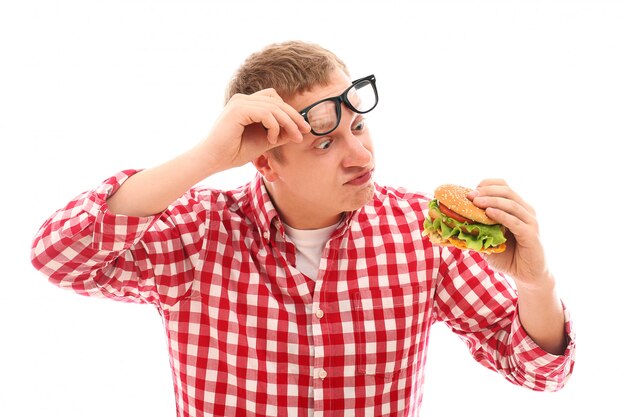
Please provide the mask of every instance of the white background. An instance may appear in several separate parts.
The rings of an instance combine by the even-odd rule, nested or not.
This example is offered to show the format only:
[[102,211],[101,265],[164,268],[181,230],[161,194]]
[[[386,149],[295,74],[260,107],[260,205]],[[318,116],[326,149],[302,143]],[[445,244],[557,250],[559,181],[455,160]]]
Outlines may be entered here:
[[[94,187],[119,169],[148,167],[171,157],[202,140],[221,110],[224,86],[244,57],[271,42],[293,39],[312,40],[332,50],[345,60],[355,78],[375,72],[382,102],[368,118],[377,149],[377,182],[428,192],[443,181],[472,186],[485,177],[503,177],[537,210],[548,258],[559,283],[560,294],[572,311],[578,336],[577,366],[566,388],[556,394],[536,393],[514,386],[472,361],[462,342],[442,325],[435,326],[431,341],[422,416],[618,415],[623,411],[624,285],[624,140],[626,136],[626,7],[623,2],[595,0],[563,1],[249,1],[12,1],[0,5],[0,168],[1,172],[0,409],[1,416],[175,416],[174,400],[165,339],[158,313],[150,307],[90,299],[57,289],[29,265],[30,239],[46,217],[81,191]],[[209,183],[222,188],[240,185],[252,178],[249,166],[211,178]]]

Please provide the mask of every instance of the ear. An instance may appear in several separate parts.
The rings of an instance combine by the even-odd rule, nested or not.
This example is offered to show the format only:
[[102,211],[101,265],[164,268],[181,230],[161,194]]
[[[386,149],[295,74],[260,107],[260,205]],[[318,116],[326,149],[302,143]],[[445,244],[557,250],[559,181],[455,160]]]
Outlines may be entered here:
[[252,160],[253,164],[261,175],[268,181],[272,182],[276,180],[279,176],[275,168],[276,162],[269,151],[263,154]]

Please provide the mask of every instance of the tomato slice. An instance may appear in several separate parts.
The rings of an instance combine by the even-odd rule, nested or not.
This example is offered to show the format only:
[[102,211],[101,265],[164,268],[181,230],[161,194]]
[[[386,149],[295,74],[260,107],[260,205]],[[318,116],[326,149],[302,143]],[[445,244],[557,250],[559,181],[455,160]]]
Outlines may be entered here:
[[475,222],[467,218],[456,213],[448,208],[440,202],[439,203],[439,208],[442,213],[443,214],[449,217],[462,223],[466,221],[469,225],[470,224],[476,223]]

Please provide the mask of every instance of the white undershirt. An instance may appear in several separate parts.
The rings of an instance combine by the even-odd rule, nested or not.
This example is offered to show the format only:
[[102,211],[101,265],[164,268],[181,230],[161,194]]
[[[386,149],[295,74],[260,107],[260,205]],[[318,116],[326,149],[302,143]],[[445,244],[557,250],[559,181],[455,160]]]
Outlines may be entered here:
[[312,230],[307,230],[295,229],[283,223],[287,235],[296,247],[296,268],[307,276],[312,279],[316,279],[318,274],[320,261],[323,250],[328,240],[337,227],[337,224],[324,228]]

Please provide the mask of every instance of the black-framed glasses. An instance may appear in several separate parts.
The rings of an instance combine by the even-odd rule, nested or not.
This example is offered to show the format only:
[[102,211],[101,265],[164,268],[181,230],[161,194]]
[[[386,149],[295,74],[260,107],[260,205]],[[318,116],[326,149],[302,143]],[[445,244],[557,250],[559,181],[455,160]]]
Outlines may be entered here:
[[311,133],[318,136],[327,135],[336,129],[339,125],[341,118],[341,104],[343,103],[351,110],[356,113],[361,114],[369,112],[375,108],[378,102],[378,95],[375,76],[373,74],[353,81],[351,86],[344,91],[341,95],[323,99],[314,103],[300,111],[300,113],[311,127]]

